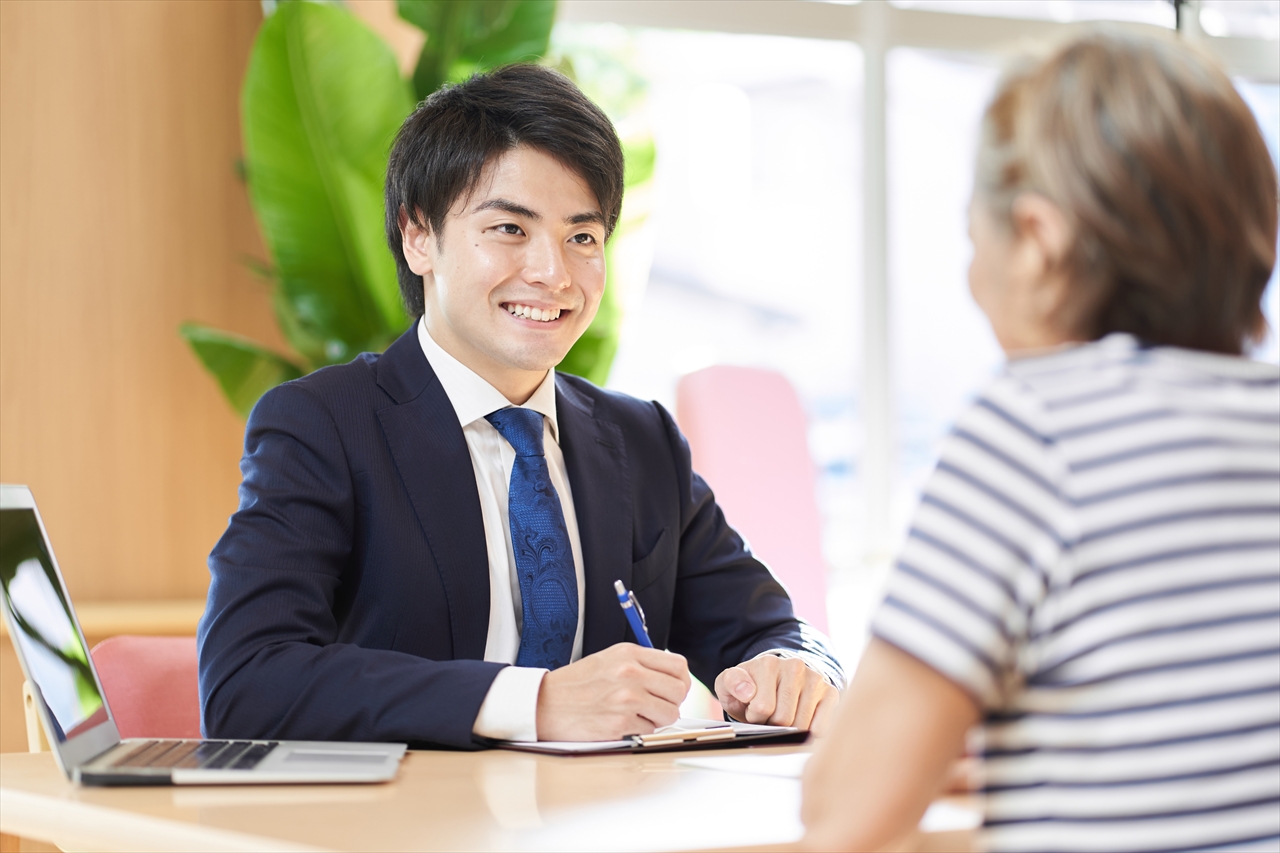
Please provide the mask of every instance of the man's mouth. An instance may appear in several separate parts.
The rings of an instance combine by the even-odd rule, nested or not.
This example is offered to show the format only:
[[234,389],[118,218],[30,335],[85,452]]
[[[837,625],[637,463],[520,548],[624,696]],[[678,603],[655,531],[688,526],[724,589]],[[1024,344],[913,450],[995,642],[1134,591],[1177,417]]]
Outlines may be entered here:
[[561,315],[563,309],[555,308],[542,309],[517,303],[503,303],[502,307],[511,315],[540,322],[550,322],[558,319]]

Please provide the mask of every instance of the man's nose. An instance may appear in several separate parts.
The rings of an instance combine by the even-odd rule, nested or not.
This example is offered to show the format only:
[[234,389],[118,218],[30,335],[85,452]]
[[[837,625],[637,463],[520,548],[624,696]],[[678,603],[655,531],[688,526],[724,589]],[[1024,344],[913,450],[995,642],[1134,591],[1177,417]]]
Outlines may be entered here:
[[527,281],[532,284],[538,284],[553,290],[563,289],[570,284],[569,269],[564,249],[558,240],[551,238],[532,240],[528,248],[524,273]]

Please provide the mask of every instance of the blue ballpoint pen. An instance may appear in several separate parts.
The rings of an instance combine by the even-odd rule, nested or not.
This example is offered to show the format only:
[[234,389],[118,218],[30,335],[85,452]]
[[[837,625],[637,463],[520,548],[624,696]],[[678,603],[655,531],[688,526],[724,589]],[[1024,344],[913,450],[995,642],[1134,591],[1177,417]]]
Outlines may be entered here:
[[644,647],[653,648],[653,645],[648,635],[643,612],[633,593],[629,592],[619,579],[615,583],[615,589],[620,604],[629,622],[638,644]]

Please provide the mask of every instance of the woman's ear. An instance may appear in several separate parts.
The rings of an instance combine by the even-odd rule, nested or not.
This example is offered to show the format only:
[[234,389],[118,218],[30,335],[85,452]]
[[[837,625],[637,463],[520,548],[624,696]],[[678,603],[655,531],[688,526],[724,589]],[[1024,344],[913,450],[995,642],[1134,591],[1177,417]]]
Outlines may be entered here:
[[1047,327],[1058,327],[1059,331],[1066,332],[1064,320],[1075,312],[1065,310],[1071,297],[1071,284],[1066,266],[1072,238],[1072,229],[1061,209],[1046,197],[1036,193],[1024,193],[1015,198],[1011,207],[1011,221],[1016,238],[1018,259],[1026,303],[1037,321]]
[[422,227],[413,221],[402,207],[398,219],[399,227],[402,237],[402,249],[408,266],[416,275],[425,276],[434,271],[434,262],[437,249],[434,238],[428,228]]
[[1070,246],[1072,230],[1065,216],[1057,205],[1042,195],[1035,193],[1022,193],[1015,198],[1011,207],[1011,218],[1014,232],[1019,239],[1030,241],[1041,261],[1043,274],[1053,274],[1063,266]]

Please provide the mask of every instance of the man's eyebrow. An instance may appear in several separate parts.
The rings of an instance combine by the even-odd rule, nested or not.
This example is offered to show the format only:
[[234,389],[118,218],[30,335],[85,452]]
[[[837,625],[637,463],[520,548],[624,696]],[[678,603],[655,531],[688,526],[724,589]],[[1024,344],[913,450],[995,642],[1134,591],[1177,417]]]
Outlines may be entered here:
[[605,219],[602,213],[598,211],[591,211],[589,212],[579,213],[566,218],[566,223],[570,225],[578,225],[591,223],[598,224],[602,226],[606,225]]
[[475,207],[473,212],[478,212],[486,210],[499,210],[534,221],[540,221],[543,217],[536,212],[514,202],[501,198],[487,199]]
[[[522,205],[504,198],[494,198],[486,200],[475,207],[473,212],[479,212],[487,210],[499,210],[534,221],[542,221],[542,215]],[[606,225],[605,218],[601,212],[596,210],[574,214],[565,218],[566,224],[572,225],[593,224]]]

